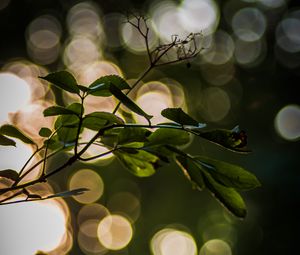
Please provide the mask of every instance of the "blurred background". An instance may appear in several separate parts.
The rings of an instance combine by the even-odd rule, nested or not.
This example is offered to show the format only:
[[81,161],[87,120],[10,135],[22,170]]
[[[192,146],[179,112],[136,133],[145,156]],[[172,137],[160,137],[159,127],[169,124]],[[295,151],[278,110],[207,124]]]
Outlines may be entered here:
[[[63,0],[0,0],[0,124],[12,123],[37,140],[40,127],[45,126],[52,127],[54,119],[44,119],[41,112],[53,103],[66,104],[74,100],[70,95],[49,91],[47,85],[36,77],[58,70],[67,70],[75,75],[80,84],[88,84],[103,75],[118,74],[133,83],[149,66],[144,43],[135,29],[126,22],[125,12],[144,13],[149,19],[150,34],[149,43],[151,50],[161,43],[170,41],[172,35],[184,37],[191,32],[201,32],[200,47],[204,47],[198,57],[190,61],[191,67],[185,63],[167,66],[152,70],[132,96],[147,113],[155,115],[154,122],[161,122],[160,111],[167,107],[182,107],[197,119],[207,123],[211,127],[232,128],[238,124],[248,133],[249,147],[254,151],[249,155],[237,155],[199,139],[195,138],[185,150],[193,154],[202,154],[242,165],[259,177],[263,187],[242,194],[249,210],[245,220],[236,219],[214,200],[207,191],[199,192],[192,189],[190,184],[175,165],[162,168],[153,176],[148,178],[136,178],[129,173],[111,156],[89,164],[78,163],[50,179],[49,185],[31,187],[43,194],[87,186],[92,191],[78,197],[0,207],[0,255],[29,255],[41,251],[50,254],[84,254],[91,255],[114,254],[193,255],[237,255],[288,254],[297,251],[300,239],[299,228],[300,177],[299,172],[300,103],[298,91],[300,70],[300,9],[298,1],[280,0],[231,0],[133,1],[127,0],[85,1]],[[0,169],[20,169],[32,152],[32,148],[18,142],[16,148],[0,147]],[[95,97],[86,103],[87,111],[111,111],[116,103],[112,99]],[[66,159],[66,155],[61,155],[49,162],[49,168]],[[38,168],[28,179],[36,177],[39,173]]]

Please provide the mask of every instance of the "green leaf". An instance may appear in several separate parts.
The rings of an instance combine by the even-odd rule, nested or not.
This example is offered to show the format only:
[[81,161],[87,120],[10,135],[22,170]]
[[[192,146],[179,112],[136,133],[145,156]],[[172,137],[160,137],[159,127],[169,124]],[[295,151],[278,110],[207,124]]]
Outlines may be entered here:
[[190,141],[190,137],[188,133],[186,131],[175,129],[163,128],[159,128],[148,137],[149,143],[145,144],[145,146],[162,145],[182,145],[186,144]]
[[114,153],[127,169],[133,174],[139,177],[147,177],[153,175],[155,172],[155,170],[158,166],[158,157],[155,156],[148,152],[139,149],[138,153],[133,154],[125,152],[115,151]]
[[0,173],[0,177],[3,177],[11,180],[16,181],[19,179],[19,175],[15,170],[7,169],[5,170],[1,170]]
[[226,187],[214,180],[214,179],[207,171],[203,171],[203,175],[205,184],[206,186],[219,201],[232,213],[236,216],[244,219],[247,213],[246,207],[243,199],[237,191],[233,188]]
[[152,132],[144,128],[135,127],[137,128],[129,127],[125,127],[120,130],[118,137],[118,145],[122,145],[135,142],[147,142],[148,140],[147,138],[151,133]]
[[112,83],[111,83],[109,87],[109,91],[123,104],[132,111],[139,115],[145,117],[148,121],[154,116],[149,115],[146,113],[136,104],[128,97],[124,94],[122,92],[119,88]]
[[163,110],[162,109],[161,115],[168,119],[178,123],[182,125],[187,125],[204,128],[205,124],[200,123],[187,114],[180,108],[167,108]]
[[111,113],[107,112],[93,112],[93,113],[86,115],[83,120],[83,127],[98,131],[100,129],[107,125],[112,124],[124,124],[124,122],[122,119],[115,115]]
[[85,188],[77,188],[79,189],[74,189],[69,191],[65,191],[54,194],[47,197],[47,199],[51,198],[62,197],[67,197],[80,195],[87,191],[89,191],[89,189]]
[[42,127],[39,132],[39,134],[41,137],[45,137],[48,138],[52,133],[52,132],[49,128],[43,127]]
[[57,72],[51,73],[44,77],[38,77],[45,80],[51,83],[57,87],[63,90],[73,93],[79,94],[80,91],[77,84],[76,80],[71,73],[70,73],[66,71],[61,71]]
[[110,84],[114,84],[117,88],[121,90],[126,89],[130,89],[130,87],[126,81],[122,78],[120,76],[114,75],[107,75],[109,76],[105,76],[101,77],[92,83],[89,87],[89,94],[91,94],[95,96],[99,96],[106,97],[113,95],[112,94],[109,89],[110,85]]
[[45,117],[49,116],[66,115],[77,115],[77,113],[67,108],[60,106],[52,106],[50,107],[46,109],[45,109],[43,113]]
[[249,190],[261,186],[261,185],[256,176],[242,168],[242,167],[225,162],[217,160],[202,156],[198,156],[193,158],[200,164],[201,164],[204,169],[216,180],[220,183],[228,187],[231,187],[242,190]]
[[28,144],[35,144],[31,139],[24,134],[17,128],[15,126],[8,124],[6,124],[0,127],[0,133],[1,135],[5,135],[11,137],[13,137],[19,139],[25,143]]
[[0,145],[5,146],[16,146],[16,142],[11,139],[7,138],[7,137],[0,134]]
[[187,178],[187,179],[191,181],[194,186],[200,190],[202,190],[206,187],[205,186],[203,178],[203,175],[200,168],[187,156],[178,155],[177,157],[176,155],[176,162],[181,168],[184,174]]
[[234,130],[218,129],[212,131],[198,132],[198,134],[197,135],[214,143],[222,146],[230,150],[237,152],[243,153],[247,153],[252,152],[246,148],[247,142],[247,137],[245,132],[241,131],[236,128],[232,129]]
[[64,143],[62,142],[58,139],[58,135],[54,135],[56,136],[51,137],[51,139],[48,139],[44,141],[45,147],[46,145],[48,149],[53,150],[58,150],[63,148],[64,147]]
[[[80,116],[82,111],[83,111],[82,106],[82,105],[78,103],[74,103],[70,105],[66,108],[76,113],[77,115],[63,115],[58,117],[55,123],[55,127],[58,131],[57,130],[58,139],[65,144],[71,143],[75,141],[77,137],[77,132],[79,121],[78,115],[79,116]],[[83,127],[82,127],[80,133],[83,129]]]

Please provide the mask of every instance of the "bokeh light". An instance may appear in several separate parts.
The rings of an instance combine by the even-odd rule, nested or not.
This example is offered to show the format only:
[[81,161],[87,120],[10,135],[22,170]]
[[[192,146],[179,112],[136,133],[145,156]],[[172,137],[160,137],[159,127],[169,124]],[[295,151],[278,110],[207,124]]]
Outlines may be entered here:
[[232,28],[236,36],[240,39],[244,41],[250,42],[258,40],[262,37],[265,32],[267,24],[266,25],[266,20],[264,15],[259,9],[251,7],[246,7],[248,8],[239,9],[241,10],[237,11],[233,17],[232,22]]
[[99,47],[95,41],[88,37],[81,36],[77,36],[77,37],[72,38],[66,45],[64,52],[63,60],[65,65],[72,71],[76,73],[81,70],[88,67],[91,64],[101,59],[101,52]]
[[212,0],[204,0],[200,1],[196,0],[183,0],[179,13],[182,24],[184,24],[186,30],[195,33],[200,32],[205,36],[214,32],[215,32],[217,26],[219,21],[219,10],[216,5],[216,3]]
[[[62,241],[66,240],[65,236],[67,229],[67,216],[58,203],[53,200],[51,202],[47,201],[31,203],[15,204],[8,206],[1,206],[0,210],[1,214],[0,223],[2,233],[0,241],[0,254],[7,254],[16,255],[19,254],[30,255],[34,254],[39,250],[47,252],[57,249],[59,245],[62,245]],[[16,240],[17,240],[18,245],[14,245]]]
[[[46,127],[51,129],[54,123],[55,117],[50,117],[44,118],[43,111],[47,108],[51,106],[50,102],[40,100],[26,106],[14,113],[9,114],[9,118],[10,122],[21,130],[35,141],[38,145],[42,144],[44,139],[39,134],[39,132],[42,127]],[[34,123],[34,125],[31,124]]]
[[98,226],[98,238],[101,244],[108,249],[113,250],[120,250],[127,246],[131,239],[132,239],[133,231],[131,224],[125,217],[119,215],[113,214],[115,215],[110,215],[101,220]]
[[107,203],[107,206],[110,212],[114,214],[118,213],[119,214],[125,215],[126,217],[131,219],[132,221],[136,221],[138,218],[140,214],[141,209],[140,202],[137,197],[132,194],[133,193],[125,192],[119,192],[110,197]]
[[195,242],[192,236],[186,232],[181,231],[169,228],[166,228],[159,231],[155,234],[151,240],[151,249],[154,255],[196,255],[197,253],[197,247]]
[[89,191],[88,191],[83,194],[78,196],[74,196],[74,198],[77,202],[85,204],[92,203],[96,201],[102,196],[104,189],[104,184],[101,177],[94,171],[87,169],[83,169],[78,171],[71,177],[69,184],[69,189],[72,190],[72,189],[85,188],[89,189]]
[[229,112],[231,107],[231,103],[228,95],[225,90],[222,89],[217,87],[210,87],[204,90],[203,90],[200,102],[202,102],[202,106],[201,104],[203,116],[206,120],[210,121],[215,122],[221,121]]
[[0,159],[1,157],[0,165],[0,169],[12,169],[18,172],[20,171],[24,164],[26,162],[33,152],[31,147],[18,140],[14,140],[16,141],[16,147],[11,146],[7,147],[3,146],[0,146]]
[[280,48],[290,53],[295,53],[300,51],[300,36],[298,32],[298,30],[300,26],[300,12],[299,10],[291,13],[278,24],[276,31],[276,41]]
[[48,75],[48,70],[41,66],[37,65],[32,62],[26,60],[20,59],[21,60],[9,61],[2,67],[2,71],[12,73],[16,75],[20,78],[26,81],[30,89],[31,95],[31,102],[39,101],[40,100],[44,100],[53,101],[54,97],[53,93],[49,88],[48,83],[37,77],[42,76]]
[[[140,53],[138,52],[144,53],[146,50],[145,44],[145,40],[138,30],[138,29],[131,25],[131,24],[127,22],[122,24],[122,39],[124,43],[130,51],[132,51],[136,53]],[[149,19],[147,22],[147,26],[149,27],[148,40],[149,50],[153,49],[156,44],[157,40],[157,37],[154,31],[152,23]],[[142,30],[145,35],[146,32],[145,22],[140,22],[140,26],[141,32]],[[130,18],[130,22],[136,23],[135,18]]]
[[28,27],[26,32],[27,42],[27,50],[31,58],[36,62],[42,64],[49,64],[54,62],[58,58],[60,51],[60,42],[62,31],[61,26],[59,22],[54,16],[46,15],[42,15],[31,22]]
[[232,252],[230,247],[225,241],[218,239],[214,239],[208,241],[202,246],[200,250],[199,255],[232,255]]
[[102,205],[97,203],[92,203],[94,204],[89,204],[85,205],[82,207],[81,208],[77,215],[77,221],[79,225],[88,220],[101,220],[105,217],[110,214],[108,209]]
[[[30,101],[30,89],[28,83],[14,74],[4,72],[6,73],[0,73],[0,84],[1,88],[0,99],[0,105],[1,109],[0,114],[0,124],[3,124],[8,118],[8,113],[17,111],[17,110],[21,109],[27,105]],[[11,100],[13,96],[14,100]]]
[[[137,91],[137,96],[136,101],[139,106],[143,109],[147,109],[147,113],[154,116],[150,121],[155,124],[169,121],[160,114],[162,110],[169,107],[173,107],[172,96],[170,90],[167,85],[157,81],[153,81],[145,84]],[[142,117],[138,115],[135,115],[139,123],[147,123],[147,121]]]
[[258,40],[249,42],[238,39],[237,39],[235,43],[235,50],[234,54],[236,62],[242,66],[248,66],[252,67],[259,62],[262,52],[265,52],[265,48],[263,46],[262,40]]
[[275,126],[276,130],[281,137],[287,140],[298,140],[300,136],[300,106],[298,105],[288,105],[284,107],[277,113],[275,120]]
[[204,50],[202,54],[201,55],[203,60],[208,63],[216,65],[220,65],[224,64],[229,61],[230,61],[234,53],[234,49],[235,47],[234,42],[232,38],[227,32],[220,30],[217,31],[217,32],[213,34],[211,43],[208,49]]
[[89,1],[84,1],[86,2],[81,2],[75,5],[69,9],[67,16],[67,25],[70,32],[72,36],[76,36],[81,35],[85,37],[87,36],[94,39],[99,39],[103,34],[103,28],[100,20],[99,13],[100,15],[100,10],[97,4]]

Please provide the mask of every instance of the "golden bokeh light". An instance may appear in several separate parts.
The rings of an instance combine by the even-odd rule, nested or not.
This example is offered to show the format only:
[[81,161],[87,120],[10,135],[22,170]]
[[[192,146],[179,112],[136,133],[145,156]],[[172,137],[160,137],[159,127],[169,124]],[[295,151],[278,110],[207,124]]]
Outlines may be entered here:
[[[137,96],[136,101],[139,106],[143,109],[147,109],[147,113],[154,116],[150,121],[154,124],[169,121],[160,114],[162,110],[169,107],[173,107],[172,95],[170,89],[164,84],[160,82],[156,81],[151,81],[143,85],[137,92]],[[139,123],[147,123],[147,121],[142,117],[138,115],[134,115]]]
[[67,25],[71,35],[81,35],[86,36],[97,39],[101,36],[103,36],[103,30],[99,15],[100,11],[97,4],[91,2],[85,1],[87,2],[81,2],[75,5],[69,9],[67,16]]
[[30,101],[30,88],[27,82],[16,75],[11,73],[3,72],[0,75],[0,87],[1,91],[0,96],[0,105],[1,109],[0,114],[0,124],[3,124],[8,118],[8,113],[17,111],[17,110],[21,109],[27,105]]
[[137,220],[140,214],[141,209],[140,202],[137,197],[132,194],[133,193],[125,192],[119,192],[110,197],[108,201],[107,206],[110,212],[114,214],[118,213],[124,215],[125,215],[133,221]]
[[156,233],[151,240],[151,249],[154,255],[196,255],[197,253],[197,247],[195,241],[191,235],[186,232],[173,229],[169,228],[165,228]]
[[39,100],[48,100],[53,101],[54,97],[53,93],[49,88],[48,83],[37,77],[42,76],[48,75],[48,70],[29,61],[25,60],[15,60],[17,61],[12,61],[5,64],[1,69],[5,72],[13,73],[22,79],[26,81],[30,89],[31,95],[31,103]]
[[98,231],[97,229],[98,237],[98,238],[101,244],[105,247],[110,250],[120,250],[126,247],[131,240],[132,239],[133,231],[132,227],[130,223],[125,217],[118,215],[114,214],[116,215],[110,215],[101,220],[98,226]]
[[[50,252],[53,250],[58,250],[59,246],[64,247],[63,241],[71,242],[70,238],[66,238],[68,221],[66,216],[59,203],[54,200],[49,201],[35,202],[30,203],[16,204],[8,206],[4,206],[0,208],[1,215],[0,222],[1,227],[0,252],[2,254],[18,254],[31,255],[40,250],[46,252]],[[18,241],[18,245],[14,245],[16,239]]]
[[294,141],[298,140],[300,136],[300,107],[299,105],[295,105],[291,104],[293,105],[288,105],[282,108],[277,114],[275,120],[275,128],[278,134],[283,138],[287,140]]
[[121,70],[117,65],[112,62],[102,60],[104,61],[96,61],[87,66],[86,68],[81,70],[77,73],[77,78],[81,85],[82,84],[90,84],[100,77],[108,75],[117,75],[123,77],[123,74]]
[[[28,105],[20,110],[16,112],[9,115],[10,122],[21,130],[34,140],[37,144],[41,145],[44,139],[39,134],[39,132],[42,127],[46,127],[52,129],[55,119],[54,117],[49,117],[45,118],[43,114],[44,110],[52,105],[50,102],[40,100]],[[34,125],[31,124],[34,123]]]
[[90,38],[80,35],[82,36],[78,36],[71,38],[71,39],[66,45],[63,56],[63,61],[66,66],[73,72],[76,73],[81,70],[88,67],[91,64],[101,59],[102,55],[101,51],[97,42]]
[[103,255],[107,253],[108,251],[99,241],[97,237],[93,237],[85,235],[82,231],[79,231],[77,236],[77,240],[80,248],[83,253],[83,254],[90,255]]
[[102,196],[104,189],[104,184],[101,177],[94,171],[87,169],[82,169],[73,174],[69,182],[69,189],[72,190],[72,189],[85,188],[89,189],[89,191],[86,191],[84,194],[72,197],[79,203],[87,204],[92,203],[96,201]]
[[207,241],[200,249],[199,255],[232,255],[231,247],[224,241],[219,239],[215,239]]
[[90,220],[97,220],[99,221],[110,214],[107,208],[104,206],[100,204],[95,203],[93,204],[88,204],[83,206],[80,210],[77,215],[77,221],[80,226],[83,222]]
[[150,8],[150,14],[154,24],[155,24],[155,28],[160,38],[164,41],[170,41],[173,34],[183,38],[190,33],[185,27],[183,23],[181,22],[180,18],[179,9],[177,5],[172,1],[154,1]]
[[[144,53],[146,50],[145,43],[145,39],[137,29],[127,22],[122,24],[122,28],[121,31],[122,35],[122,39],[124,43],[130,51],[137,53],[142,52],[140,53]],[[157,41],[157,37],[154,31],[152,23],[150,20],[147,20],[147,24],[149,28],[148,41],[149,48],[151,49],[155,46]],[[140,24],[140,28],[143,33],[146,33],[146,29],[145,25],[142,21]],[[134,19],[133,17],[130,21],[134,23],[136,23],[135,17]]]

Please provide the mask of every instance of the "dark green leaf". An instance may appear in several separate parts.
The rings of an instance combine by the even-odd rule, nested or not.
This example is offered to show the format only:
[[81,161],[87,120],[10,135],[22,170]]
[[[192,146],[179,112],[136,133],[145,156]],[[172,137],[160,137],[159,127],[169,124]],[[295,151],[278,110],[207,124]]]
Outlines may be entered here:
[[210,173],[213,178],[225,186],[230,187],[236,188],[242,190],[248,190],[253,189],[260,186],[260,183],[255,176],[251,173],[242,168],[242,167],[225,162],[217,160],[202,156],[198,156],[194,158],[194,159],[201,164],[206,171]]
[[52,133],[52,132],[49,128],[43,127],[42,127],[39,132],[39,135],[42,137],[46,137],[46,138],[50,136]]
[[5,170],[1,170],[0,173],[0,177],[2,177],[10,179],[14,181],[18,180],[19,179],[19,175],[15,170],[7,169]]
[[43,113],[45,117],[49,116],[66,115],[77,115],[77,113],[67,108],[60,106],[52,106],[50,107],[46,109],[45,109]]
[[62,142],[58,139],[58,135],[53,136],[51,139],[49,139],[44,141],[45,146],[49,147],[48,148],[48,149],[53,150],[58,150],[63,148],[64,147],[64,143]]
[[240,195],[237,191],[233,188],[226,187],[214,180],[214,179],[208,172],[204,171],[203,170],[203,174],[205,185],[219,201],[232,213],[236,216],[241,218],[245,218],[246,214],[247,213],[245,204],[242,197]]
[[111,83],[109,87],[109,91],[123,104],[132,111],[139,115],[145,117],[148,121],[154,116],[149,115],[146,113],[137,105],[128,97],[124,94],[123,94],[121,90],[112,83]]
[[182,125],[189,125],[198,127],[200,125],[202,128],[204,124],[202,124],[197,121],[187,114],[180,108],[166,108],[168,109],[164,109],[161,113],[161,115],[168,119],[178,123]]
[[177,156],[176,157],[176,163],[180,166],[183,171],[184,175],[199,189],[202,190],[205,188],[204,180],[203,179],[203,175],[200,168],[188,157],[186,156],[179,155]]
[[89,90],[89,88],[85,86],[79,85],[77,85],[79,89],[83,92],[88,92]]
[[182,145],[186,144],[190,141],[190,137],[188,133],[186,131],[175,129],[163,128],[159,128],[148,137],[149,142],[144,146],[163,145]]
[[107,75],[109,76],[104,76],[98,79],[92,83],[89,87],[89,93],[95,96],[99,96],[106,97],[113,95],[112,94],[109,89],[110,85],[110,84],[114,84],[117,88],[121,90],[126,89],[130,89],[130,87],[124,79],[119,76],[115,75]]
[[0,134],[0,145],[5,146],[16,146],[16,142],[7,137]]
[[247,153],[252,152],[246,148],[247,142],[247,137],[245,132],[244,131],[240,131],[235,128],[235,129],[231,130],[221,129],[217,129],[212,131],[198,132],[199,136],[224,147],[233,151],[243,153]]
[[146,142],[148,141],[147,138],[151,133],[152,132],[144,128],[135,127],[137,128],[129,127],[125,127],[120,130],[118,137],[118,144],[121,145],[136,142]]
[[138,153],[132,154],[126,152],[122,152],[116,151],[114,153],[118,158],[131,173],[139,177],[145,177],[150,176],[155,173],[155,169],[159,166],[157,165],[159,158],[154,155],[148,152],[139,149]]
[[76,80],[73,76],[73,75],[66,71],[61,71],[57,72],[51,73],[44,77],[39,77],[51,83],[57,87],[63,90],[73,93],[79,94],[80,91],[77,84]]
[[124,124],[124,122],[122,119],[115,115],[111,113],[107,112],[94,112],[90,114],[89,114],[84,117],[83,123],[83,127],[98,131],[100,129],[107,125],[112,124]]
[[[65,144],[71,143],[75,141],[77,137],[77,133],[79,122],[79,118],[77,117],[81,115],[82,107],[82,105],[78,103],[74,103],[70,105],[66,108],[76,113],[78,115],[63,115],[58,117],[55,123],[55,128],[59,130],[57,132],[59,140]],[[82,126],[81,131],[84,130]]]
[[80,195],[87,191],[89,191],[89,189],[85,188],[77,188],[79,189],[74,189],[69,191],[65,191],[54,194],[47,197],[48,200],[48,198],[63,197],[67,197]]
[[6,124],[0,127],[0,134],[19,139],[25,143],[28,144],[35,144],[32,140],[20,131],[19,129],[12,125]]

